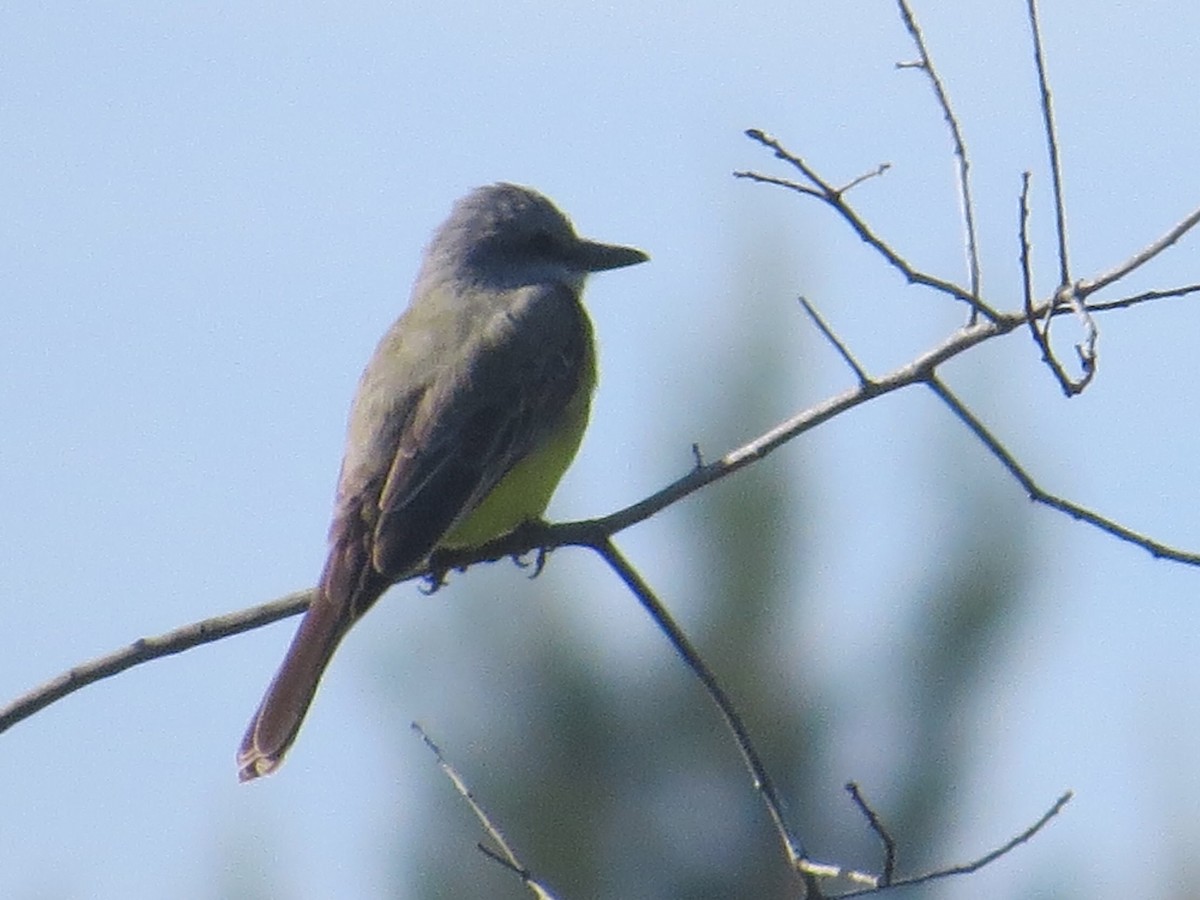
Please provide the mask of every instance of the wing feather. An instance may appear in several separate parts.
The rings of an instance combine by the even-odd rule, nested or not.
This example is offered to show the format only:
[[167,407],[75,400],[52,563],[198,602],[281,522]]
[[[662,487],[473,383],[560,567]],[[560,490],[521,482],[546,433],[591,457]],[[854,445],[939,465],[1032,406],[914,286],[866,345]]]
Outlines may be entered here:
[[464,328],[465,342],[447,358],[421,368],[433,376],[384,398],[367,372],[352,414],[351,437],[340,482],[337,510],[331,532],[331,552],[323,580],[333,597],[343,597],[357,619],[387,586],[421,564],[447,532],[469,515],[515,465],[551,437],[590,367],[590,326],[575,294],[564,284],[517,289],[503,304],[490,304],[472,328]]

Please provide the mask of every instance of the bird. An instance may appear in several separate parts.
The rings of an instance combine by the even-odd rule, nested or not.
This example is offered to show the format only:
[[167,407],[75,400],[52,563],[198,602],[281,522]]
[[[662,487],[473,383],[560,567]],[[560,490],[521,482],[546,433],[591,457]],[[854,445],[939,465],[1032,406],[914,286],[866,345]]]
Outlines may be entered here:
[[324,672],[343,637],[390,586],[423,570],[435,549],[475,547],[540,517],[584,437],[597,376],[592,324],[580,298],[588,274],[639,264],[650,258],[642,250],[579,238],[570,220],[545,196],[525,186],[498,182],[475,189],[457,201],[428,244],[405,311],[383,336],[360,379],[349,413],[345,448],[335,496],[326,560],[314,594],[282,662],[247,729],[237,754],[239,780],[248,781],[276,771],[296,738]]

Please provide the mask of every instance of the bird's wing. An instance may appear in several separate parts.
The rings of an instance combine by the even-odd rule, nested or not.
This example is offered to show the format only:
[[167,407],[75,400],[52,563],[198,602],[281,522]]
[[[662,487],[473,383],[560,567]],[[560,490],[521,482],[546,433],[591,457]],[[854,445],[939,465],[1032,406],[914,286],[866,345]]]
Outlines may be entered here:
[[348,599],[353,619],[361,615],[387,585],[419,565],[453,526],[471,512],[515,465],[549,438],[579,388],[590,363],[590,327],[575,294],[565,285],[545,285],[517,290],[503,307],[491,307],[450,359],[439,360],[435,374],[417,390],[402,391],[387,417],[391,425],[373,436],[377,464],[388,458],[387,470],[378,465],[372,478],[353,477],[340,497],[331,536],[331,557],[323,580],[332,596]]

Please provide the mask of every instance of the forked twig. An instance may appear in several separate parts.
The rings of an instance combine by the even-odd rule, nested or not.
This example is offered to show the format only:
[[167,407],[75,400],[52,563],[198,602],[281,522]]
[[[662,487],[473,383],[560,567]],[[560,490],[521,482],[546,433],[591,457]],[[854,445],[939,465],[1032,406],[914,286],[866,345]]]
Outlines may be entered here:
[[1044,135],[1050,164],[1055,211],[1059,266],[1059,286],[1055,293],[1055,302],[1065,304],[1075,313],[1084,331],[1084,340],[1075,345],[1082,373],[1078,378],[1070,378],[1055,356],[1049,340],[1051,319],[1046,320],[1039,343],[1043,350],[1044,358],[1050,366],[1063,390],[1069,397],[1082,392],[1092,380],[1096,373],[1098,329],[1083,301],[1085,297],[1072,282],[1070,266],[1061,157],[1045,60],[1036,0],[1027,0],[1027,9],[1033,44],[1035,67],[1039,86]]
[[[1065,791],[1041,817],[1022,832],[1000,846],[978,858],[967,863],[947,867],[916,876],[894,880],[887,886],[893,888],[907,887],[924,884],[950,877],[964,875],[976,872],[1011,852],[1031,839],[1056,817],[1073,797],[1073,792]],[[838,900],[877,893],[872,889],[852,891],[839,895]]]
[[892,884],[895,868],[897,847],[894,839],[884,825],[876,812],[866,801],[856,783],[850,781],[845,787],[855,804],[866,818],[871,829],[879,837],[884,849],[884,862],[881,874],[878,880],[880,887],[886,887]]
[[[1051,370],[1065,394],[1070,396],[1081,391],[1095,373],[1093,353],[1092,364],[1086,367],[1084,377],[1080,381],[1073,380],[1059,361],[1050,343],[1050,330],[1053,319],[1051,313],[1060,306],[1058,297],[1047,306],[1040,316],[1034,310],[1035,305],[1030,241],[1028,231],[1030,213],[1029,196],[1032,174],[1026,170],[1022,177],[1022,186],[1019,202],[1019,221],[1020,265],[1022,276],[1022,297],[1025,316],[1031,336],[1041,352],[1041,359]],[[1093,348],[1095,333],[1093,329]]]
[[481,842],[476,846],[483,854],[518,876],[534,895],[542,900],[555,900],[554,895],[534,877],[530,870],[521,863],[502,833],[475,797],[460,774],[445,758],[439,746],[432,740],[419,723],[414,722],[410,725],[434,755],[439,766],[465,801],[490,838],[499,850],[489,847]]
[[[772,184],[815,197],[834,209],[860,238],[879,253],[911,283],[924,285],[963,302],[987,319],[995,319],[998,314],[969,290],[915,268],[874,232],[845,199],[845,190],[836,187],[818,174],[815,169],[798,156],[787,150],[778,140],[759,129],[748,129],[745,133],[748,137],[774,152],[775,156],[798,170],[811,183],[805,184],[749,171],[735,171],[733,176],[767,184]],[[861,178],[849,183],[855,185],[861,182]],[[885,167],[880,167],[875,173],[882,173]]]

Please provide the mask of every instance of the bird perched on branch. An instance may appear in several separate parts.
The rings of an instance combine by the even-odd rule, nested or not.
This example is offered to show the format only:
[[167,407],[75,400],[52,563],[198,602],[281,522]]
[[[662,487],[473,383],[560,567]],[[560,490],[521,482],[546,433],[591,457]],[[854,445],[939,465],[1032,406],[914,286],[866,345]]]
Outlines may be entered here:
[[569,220],[545,197],[527,188],[501,183],[477,189],[458,201],[429,244],[406,311],[383,337],[363,374],[352,405],[325,566],[315,596],[244,737],[237,758],[241,781],[274,772],[296,737],[324,671],[343,636],[390,586],[421,569],[436,548],[475,547],[541,515],[562,475],[574,457],[586,426],[596,375],[592,330],[580,297],[587,274],[633,265],[649,259],[642,251],[578,238]]

